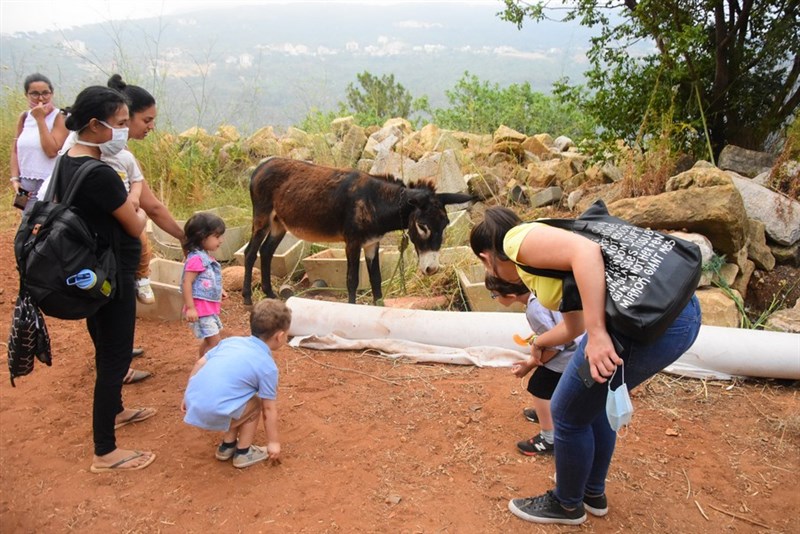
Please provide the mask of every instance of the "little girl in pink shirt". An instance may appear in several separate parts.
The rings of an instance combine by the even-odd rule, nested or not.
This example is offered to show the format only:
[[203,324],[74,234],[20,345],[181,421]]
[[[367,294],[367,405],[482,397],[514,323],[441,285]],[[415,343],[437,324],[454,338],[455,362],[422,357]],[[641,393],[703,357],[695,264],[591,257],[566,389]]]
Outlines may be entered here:
[[207,351],[220,343],[220,332],[223,327],[219,317],[222,299],[226,298],[227,294],[222,287],[221,266],[211,254],[221,246],[225,229],[225,223],[221,218],[211,213],[202,212],[194,215],[186,222],[184,229],[186,239],[184,247],[187,252],[181,283],[184,305],[183,314],[197,338],[202,340],[199,350],[199,357],[203,357]]

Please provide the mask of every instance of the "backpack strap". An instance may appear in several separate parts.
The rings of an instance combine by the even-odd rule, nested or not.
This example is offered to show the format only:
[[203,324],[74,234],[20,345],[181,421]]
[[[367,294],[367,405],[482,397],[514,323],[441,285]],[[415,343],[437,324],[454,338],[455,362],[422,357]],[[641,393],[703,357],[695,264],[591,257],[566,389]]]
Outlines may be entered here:
[[[99,160],[91,158],[80,166],[70,182],[60,202],[66,205],[71,205],[73,200],[77,193],[79,187],[89,173],[98,167],[106,164]],[[44,199],[46,201],[55,201],[57,196],[56,192],[60,184],[62,171],[61,166],[63,156],[59,155],[56,160],[49,187]]]

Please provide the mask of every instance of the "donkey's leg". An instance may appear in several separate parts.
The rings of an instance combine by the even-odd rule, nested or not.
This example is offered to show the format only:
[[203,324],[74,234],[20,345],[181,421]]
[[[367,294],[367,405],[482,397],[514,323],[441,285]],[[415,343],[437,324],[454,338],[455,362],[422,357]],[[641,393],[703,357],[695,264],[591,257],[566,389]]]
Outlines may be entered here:
[[365,258],[371,287],[373,295],[373,303],[377,304],[382,298],[382,280],[379,262],[379,242],[374,243],[364,247]]
[[348,302],[352,304],[356,302],[356,293],[359,283],[360,260],[361,250],[361,243],[346,241],[345,246],[347,265],[347,280]]
[[253,231],[252,236],[245,250],[245,264],[243,286],[242,291],[243,301],[246,306],[252,306],[252,272],[259,249],[267,232],[267,226],[264,224],[258,224],[256,218],[254,218],[253,225]]
[[286,233],[286,229],[277,229],[273,228],[261,246],[260,250],[261,260],[261,267],[262,289],[268,298],[278,298],[272,289],[271,280],[271,262],[275,252]]

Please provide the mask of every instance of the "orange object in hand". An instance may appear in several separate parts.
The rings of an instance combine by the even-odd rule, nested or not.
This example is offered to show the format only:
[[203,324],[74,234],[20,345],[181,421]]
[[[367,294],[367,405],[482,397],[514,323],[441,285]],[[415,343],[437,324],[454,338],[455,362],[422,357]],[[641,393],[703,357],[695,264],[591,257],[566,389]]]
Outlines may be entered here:
[[513,339],[515,343],[521,346],[526,346],[530,345],[533,341],[535,339],[536,335],[532,333],[531,335],[526,338],[522,338],[519,334],[514,334]]

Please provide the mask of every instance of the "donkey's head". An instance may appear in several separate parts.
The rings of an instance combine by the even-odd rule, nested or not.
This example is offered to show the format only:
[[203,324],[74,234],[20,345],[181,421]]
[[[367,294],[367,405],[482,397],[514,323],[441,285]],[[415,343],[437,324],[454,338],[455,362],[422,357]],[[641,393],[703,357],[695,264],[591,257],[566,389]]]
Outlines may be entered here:
[[449,222],[445,207],[449,204],[461,204],[475,199],[471,195],[458,193],[444,193],[436,194],[433,185],[427,182],[423,182],[411,186],[407,191],[408,201],[412,208],[408,221],[408,232],[410,240],[414,244],[418,257],[418,266],[421,272],[427,275],[435,274],[439,267],[439,251],[442,245],[444,231]]

